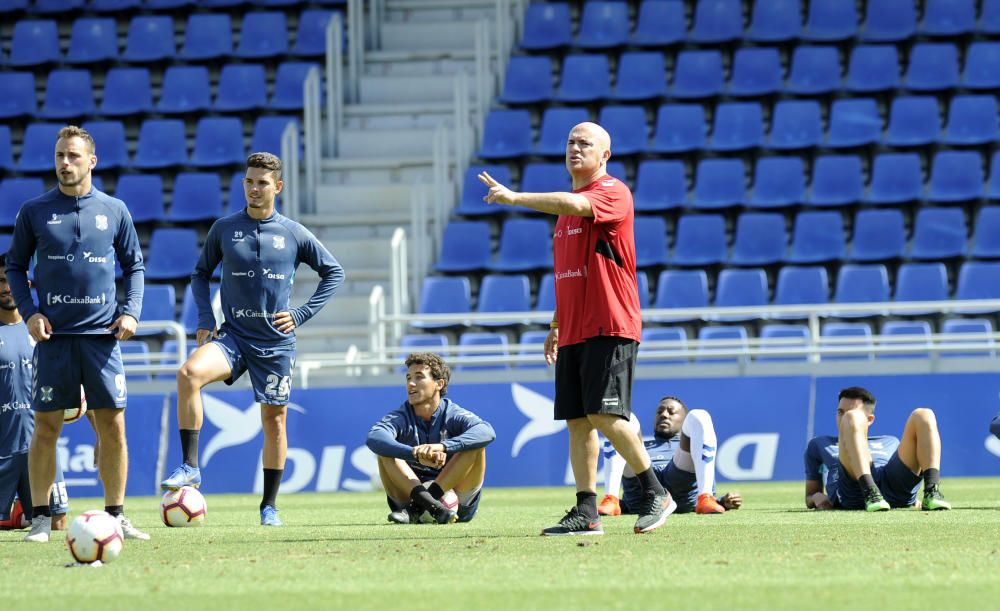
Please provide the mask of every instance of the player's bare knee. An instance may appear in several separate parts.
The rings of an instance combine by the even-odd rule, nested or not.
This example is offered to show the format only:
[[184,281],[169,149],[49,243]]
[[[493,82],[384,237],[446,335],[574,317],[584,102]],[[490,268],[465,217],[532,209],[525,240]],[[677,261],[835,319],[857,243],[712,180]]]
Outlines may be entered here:
[[182,386],[189,389],[198,390],[207,385],[208,381],[198,367],[192,364],[189,360],[181,366],[177,373],[176,378],[179,387]]
[[931,426],[936,426],[936,417],[933,411],[929,408],[916,408],[911,413],[910,418],[919,423]]

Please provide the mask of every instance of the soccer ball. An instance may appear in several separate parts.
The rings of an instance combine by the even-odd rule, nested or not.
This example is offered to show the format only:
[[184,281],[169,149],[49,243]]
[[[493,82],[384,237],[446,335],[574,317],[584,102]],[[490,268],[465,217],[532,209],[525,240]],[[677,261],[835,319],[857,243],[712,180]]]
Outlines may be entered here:
[[87,410],[87,400],[82,386],[81,385],[80,401],[79,405],[75,407],[66,409],[64,411],[64,423],[69,424],[77,421],[85,415]]
[[163,495],[160,505],[160,512],[163,523],[169,527],[184,527],[201,525],[205,519],[207,510],[206,502],[202,494],[196,489],[188,485],[175,490],[169,490]]
[[[457,510],[459,502],[457,494],[451,489],[450,489],[445,492],[440,501],[444,506],[451,510]],[[435,521],[429,512],[425,511],[419,518],[419,522],[426,524],[434,523]]]
[[123,548],[124,542],[123,534],[118,519],[103,511],[97,510],[90,510],[76,517],[69,526],[66,540],[68,549],[75,560],[80,563],[92,563],[99,560],[104,563],[110,562],[118,558]]

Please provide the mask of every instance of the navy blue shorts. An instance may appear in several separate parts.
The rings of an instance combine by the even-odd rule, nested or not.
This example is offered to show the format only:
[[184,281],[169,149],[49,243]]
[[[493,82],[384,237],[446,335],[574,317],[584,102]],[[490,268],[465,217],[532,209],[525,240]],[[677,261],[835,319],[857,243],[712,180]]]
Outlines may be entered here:
[[[24,511],[30,516],[33,505],[30,490],[28,472],[28,453],[20,453],[0,460],[0,520],[9,520],[15,496],[21,500]],[[57,461],[54,487],[50,499],[50,508],[52,513],[56,515],[66,514],[69,510],[69,502],[63,475],[63,466],[57,455]]]
[[[893,453],[886,464],[877,466],[872,471],[872,477],[887,502],[894,508],[906,508],[915,504],[921,481],[921,477],[910,470],[900,459],[897,452]],[[863,492],[859,483],[846,475],[846,471],[840,465],[836,487],[829,496],[834,505],[842,509],[864,509],[865,505]]]
[[477,513],[482,493],[482,486],[480,489],[476,491],[475,495],[469,500],[468,504],[463,504],[460,502],[457,509],[458,522],[468,522],[472,520]]
[[231,375],[225,382],[230,385],[242,376],[245,371],[249,373],[256,401],[263,404],[274,405],[288,405],[291,385],[291,371],[294,364],[296,352],[294,343],[283,345],[259,346],[241,339],[230,331],[223,330],[213,341],[222,351],[230,365]]
[[[653,468],[659,482],[671,495],[677,504],[676,514],[694,512],[697,502],[698,491],[696,474],[682,470],[675,465],[674,461],[670,460],[666,466]],[[643,493],[641,486],[637,477],[627,477],[622,480],[623,493],[622,500],[624,513],[635,513],[642,501]]]
[[42,412],[58,411],[76,406],[80,401],[80,387],[83,386],[89,409],[124,408],[127,402],[127,387],[118,340],[112,335],[54,335],[49,340],[37,343],[34,352],[34,379],[31,405],[34,410]]

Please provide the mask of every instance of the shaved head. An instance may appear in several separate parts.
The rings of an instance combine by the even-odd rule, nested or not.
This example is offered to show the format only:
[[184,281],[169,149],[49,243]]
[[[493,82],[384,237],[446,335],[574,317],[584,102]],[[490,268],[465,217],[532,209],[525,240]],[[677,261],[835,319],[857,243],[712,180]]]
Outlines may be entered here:
[[599,125],[591,122],[583,122],[573,127],[568,137],[566,152],[566,166],[572,178],[573,189],[579,189],[606,175],[606,165],[610,155],[610,137],[607,131]]
[[604,150],[610,150],[611,142],[610,136],[606,130],[598,124],[591,122],[583,122],[573,127],[571,134],[578,131],[582,134],[587,134],[594,138],[596,144]]

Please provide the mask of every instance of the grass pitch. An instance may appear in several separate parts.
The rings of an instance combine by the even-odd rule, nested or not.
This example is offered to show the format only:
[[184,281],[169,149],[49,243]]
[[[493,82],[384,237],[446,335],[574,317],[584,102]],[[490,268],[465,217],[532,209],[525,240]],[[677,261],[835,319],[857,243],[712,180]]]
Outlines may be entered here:
[[[6,609],[286,609],[290,608],[399,609],[579,609],[583,608],[818,609],[850,607],[880,609],[989,607],[1000,598],[1000,479],[945,479],[941,488],[956,508],[948,513],[899,510],[878,514],[805,511],[801,483],[739,485],[746,503],[741,510],[718,516],[673,515],[664,527],[649,535],[632,534],[633,516],[604,519],[604,537],[540,538],[540,529],[556,522],[573,500],[572,489],[486,489],[478,516],[470,524],[402,526],[387,523],[384,497],[375,493],[285,495],[279,499],[285,528],[260,528],[255,495],[210,495],[208,523],[202,528],[168,529],[157,518],[155,497],[129,498],[127,508],[133,522],[153,535],[150,542],[128,541],[120,559],[102,568],[62,568],[71,560],[60,533],[47,546],[21,543],[24,531],[0,532],[0,599]],[[72,499],[72,516],[103,504],[96,499]]]

